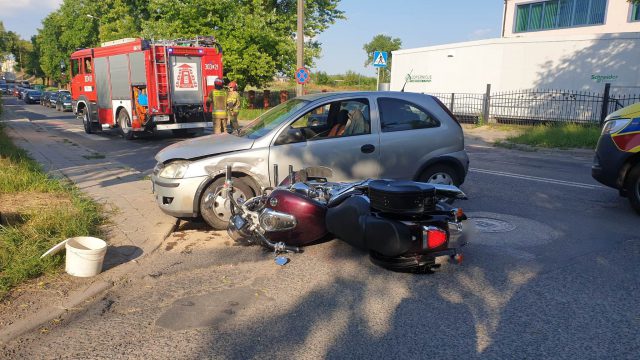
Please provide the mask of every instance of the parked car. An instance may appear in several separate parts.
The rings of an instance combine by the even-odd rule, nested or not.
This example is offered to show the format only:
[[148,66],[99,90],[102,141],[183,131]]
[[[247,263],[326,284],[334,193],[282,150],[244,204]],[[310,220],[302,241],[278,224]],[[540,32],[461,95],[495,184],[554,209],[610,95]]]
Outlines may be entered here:
[[9,90],[8,84],[4,83],[0,83],[0,95],[3,95],[8,93],[8,88]]
[[56,104],[58,96],[59,96],[58,92],[51,92],[49,96],[49,103],[46,105],[49,107],[54,108]]
[[58,95],[56,102],[56,110],[59,111],[72,111],[71,95],[67,93],[63,92],[59,92]]
[[156,155],[157,164],[152,176],[157,203],[165,213],[180,218],[195,218],[205,211],[218,218],[216,228],[225,228],[229,210],[223,199],[218,197],[218,191],[224,180],[224,166],[233,163],[235,182],[240,195],[245,198],[253,196],[263,187],[273,186],[278,183],[277,174],[287,174],[289,166],[300,169],[310,166],[326,166],[334,170],[333,182],[370,178],[406,179],[458,185],[462,184],[467,174],[469,160],[464,147],[463,131],[456,119],[437,98],[422,94],[398,92],[350,92],[313,94],[292,99],[271,109],[235,133],[212,135],[184,141],[165,148]]
[[592,170],[592,176],[603,184],[619,190],[620,195],[628,198],[633,208],[640,214],[640,102],[621,109],[609,115],[605,120],[604,126],[596,148],[596,153]]
[[28,90],[23,96],[25,103],[30,104],[36,104],[40,102],[40,100],[42,93],[38,90]]

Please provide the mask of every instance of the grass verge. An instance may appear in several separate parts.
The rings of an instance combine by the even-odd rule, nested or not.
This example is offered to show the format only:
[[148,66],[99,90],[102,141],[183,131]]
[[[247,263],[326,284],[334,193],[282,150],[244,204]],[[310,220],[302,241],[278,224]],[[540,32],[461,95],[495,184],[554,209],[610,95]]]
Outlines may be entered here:
[[564,124],[560,125],[549,125],[527,126],[521,127],[522,133],[506,138],[507,142],[532,146],[548,148],[558,148],[562,149],[575,148],[587,148],[591,149],[595,148],[600,135],[601,129],[597,126],[587,126],[572,124]]
[[28,279],[57,272],[62,264],[63,257],[59,255],[40,259],[41,254],[57,243],[67,238],[77,236],[99,236],[99,226],[103,221],[99,206],[82,194],[69,182],[52,178],[42,171],[38,163],[29,158],[27,153],[13,144],[5,132],[5,128],[0,123],[0,300],[18,284]]

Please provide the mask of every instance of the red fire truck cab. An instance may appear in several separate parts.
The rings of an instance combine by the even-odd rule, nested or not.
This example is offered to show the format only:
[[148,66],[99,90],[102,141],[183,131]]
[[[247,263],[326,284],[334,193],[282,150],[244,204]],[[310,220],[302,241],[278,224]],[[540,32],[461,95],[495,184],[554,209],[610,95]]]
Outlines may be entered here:
[[196,132],[211,126],[211,113],[206,103],[208,94],[214,87],[215,80],[223,76],[221,47],[211,38],[187,41],[155,42],[137,38],[130,38],[103,43],[101,47],[78,50],[71,55],[71,87],[73,111],[83,122],[86,133],[115,128],[119,129],[124,138],[131,139],[137,133],[145,131],[170,130],[180,133]]

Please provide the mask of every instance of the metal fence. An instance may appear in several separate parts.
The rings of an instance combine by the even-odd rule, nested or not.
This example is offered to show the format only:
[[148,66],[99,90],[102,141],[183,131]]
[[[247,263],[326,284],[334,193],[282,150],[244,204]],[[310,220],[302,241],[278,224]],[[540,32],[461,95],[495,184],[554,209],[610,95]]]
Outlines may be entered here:
[[612,87],[606,83],[602,93],[583,91],[551,90],[524,90],[492,93],[488,84],[486,93],[482,94],[456,93],[429,93],[440,99],[458,118],[462,123],[473,123],[490,122],[510,124],[570,123],[585,124],[601,124],[607,114],[623,107],[640,101],[640,87]]

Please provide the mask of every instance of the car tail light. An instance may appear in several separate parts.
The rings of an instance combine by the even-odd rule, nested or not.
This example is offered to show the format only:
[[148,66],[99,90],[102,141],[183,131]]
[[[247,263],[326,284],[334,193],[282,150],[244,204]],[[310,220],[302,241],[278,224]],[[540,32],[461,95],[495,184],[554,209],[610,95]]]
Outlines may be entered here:
[[447,232],[443,230],[433,226],[423,226],[423,249],[433,249],[443,246],[447,241]]

